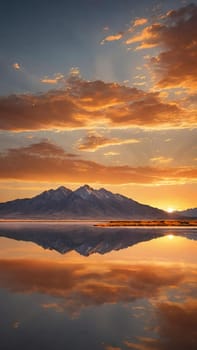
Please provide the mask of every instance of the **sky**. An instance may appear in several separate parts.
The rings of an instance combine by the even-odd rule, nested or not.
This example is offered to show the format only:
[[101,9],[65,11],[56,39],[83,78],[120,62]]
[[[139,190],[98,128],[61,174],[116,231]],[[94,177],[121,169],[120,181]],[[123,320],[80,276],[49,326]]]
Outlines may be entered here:
[[169,208],[180,210],[197,206],[196,166],[197,156],[196,138],[197,68],[197,1],[175,1],[92,0],[20,1],[2,0],[0,4],[0,202],[20,198],[31,197],[45,190],[63,185],[74,190],[85,183],[95,188],[103,187],[114,192],[123,194],[137,201],[167,210]]

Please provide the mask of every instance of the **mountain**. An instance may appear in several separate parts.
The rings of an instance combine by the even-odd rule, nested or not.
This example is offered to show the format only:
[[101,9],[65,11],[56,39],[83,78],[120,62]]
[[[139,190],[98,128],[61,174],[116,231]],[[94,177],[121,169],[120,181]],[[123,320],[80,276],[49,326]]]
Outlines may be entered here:
[[0,218],[21,219],[92,219],[159,219],[168,217],[167,213],[159,209],[146,205],[141,204],[120,194],[115,194],[103,188],[96,190],[87,185],[85,185],[73,191],[62,186],[54,190],[51,189],[40,194],[32,198],[27,199],[19,199],[0,204]]
[[190,208],[192,209],[183,210],[185,211],[180,211],[176,212],[179,216],[191,218],[197,218],[197,208]]

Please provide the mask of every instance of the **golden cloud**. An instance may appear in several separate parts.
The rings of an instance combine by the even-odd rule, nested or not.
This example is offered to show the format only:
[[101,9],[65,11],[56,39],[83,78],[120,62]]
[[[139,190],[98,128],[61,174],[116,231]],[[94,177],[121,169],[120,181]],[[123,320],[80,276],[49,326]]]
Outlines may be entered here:
[[136,27],[141,26],[147,23],[148,21],[148,19],[146,18],[137,18],[134,22],[133,27]]
[[57,84],[58,83],[57,79],[54,78],[54,79],[46,77],[45,76],[42,80],[41,78],[41,82],[47,84]]
[[152,46],[158,46],[158,39],[159,33],[158,35],[159,28],[162,26],[159,24],[154,24],[152,25],[147,27],[143,29],[140,33],[136,34],[130,38],[127,39],[125,43],[128,44],[136,43],[141,42],[145,45],[146,41],[151,41],[147,43]]
[[105,147],[118,145],[129,144],[138,143],[141,141],[137,139],[126,139],[112,138],[108,138],[98,134],[90,132],[85,138],[84,140],[80,141],[79,142],[78,149],[84,151],[89,151],[93,152],[100,148],[104,148]]
[[131,167],[126,165],[118,166],[106,166],[96,162],[81,159],[74,154],[67,153],[60,147],[47,141],[42,142],[19,148],[12,148],[0,154],[0,179],[9,179],[29,181],[48,181],[84,183],[89,182],[89,183],[114,184],[134,183],[143,184],[163,184],[186,183],[191,183],[196,181],[197,171],[195,167],[178,167],[174,168],[166,167]]
[[82,128],[93,127],[101,125],[112,127],[131,127],[154,128],[165,127],[169,128],[174,127],[178,128],[196,126],[196,117],[195,110],[191,108],[185,108],[177,102],[164,101],[162,94],[144,91],[136,88],[127,87],[116,83],[106,83],[102,81],[87,81],[83,80],[76,75],[71,75],[67,81],[66,89],[54,90],[38,95],[13,95],[0,98],[0,129],[13,131],[32,130]]
[[106,42],[118,41],[118,40],[122,39],[122,38],[124,34],[124,32],[119,32],[119,33],[112,35],[107,36],[101,41],[101,45],[102,45]]
[[186,88],[190,90],[196,91],[197,87],[197,67],[196,63],[197,59],[197,4],[191,4],[176,10],[169,11],[166,15],[160,17],[160,22],[155,23],[145,28],[140,32],[125,40],[127,44],[138,43],[137,49],[142,49],[154,47],[160,47],[161,49],[158,55],[150,59],[149,66],[154,73],[156,81],[156,87],[161,88]]
[[52,77],[51,78],[47,76],[46,76],[40,80],[42,83],[49,84],[57,84],[61,82],[65,82],[65,78],[63,74],[59,73],[56,74]]

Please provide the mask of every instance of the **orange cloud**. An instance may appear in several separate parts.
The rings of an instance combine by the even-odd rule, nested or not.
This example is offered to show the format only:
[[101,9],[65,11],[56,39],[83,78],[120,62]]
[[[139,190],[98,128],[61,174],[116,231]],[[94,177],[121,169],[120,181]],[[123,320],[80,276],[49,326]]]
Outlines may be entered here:
[[42,79],[41,80],[42,83],[51,84],[57,84],[58,81],[55,79],[51,79],[47,77],[46,77]]
[[[130,38],[127,39],[125,43],[128,44],[142,42],[144,45],[145,43],[151,45],[151,47],[158,46],[158,39],[159,35],[158,33],[161,26],[160,24],[154,24],[150,26],[145,28],[139,33]],[[141,49],[141,46],[140,47]]]
[[196,115],[194,109],[181,107],[178,102],[167,102],[163,100],[163,96],[158,93],[151,93],[135,88],[129,87],[115,83],[106,83],[102,81],[87,81],[83,80],[77,75],[72,74],[66,83],[67,87],[61,90],[54,90],[38,95],[13,95],[0,98],[0,129],[16,131],[31,130],[81,128],[103,125],[112,127],[123,126],[150,128],[167,127],[190,127],[196,125]]
[[118,41],[118,40],[122,39],[122,38],[124,34],[124,32],[119,32],[119,33],[112,35],[107,36],[101,41],[101,45],[102,45],[106,42]]
[[128,44],[135,43],[139,43],[137,49],[143,49],[157,46],[161,48],[160,52],[157,56],[150,58],[150,69],[153,70],[156,81],[156,87],[161,88],[175,88],[180,87],[195,91],[197,88],[197,67],[196,63],[197,59],[197,29],[196,25],[197,21],[197,4],[191,4],[176,10],[169,11],[166,15],[160,17],[160,24],[159,22],[145,28],[139,33],[130,38],[125,42]]
[[109,183],[112,184],[137,183],[146,184],[161,184],[190,183],[196,181],[197,170],[193,167],[179,167],[175,168],[165,167],[131,167],[126,165],[120,166],[105,166],[99,163],[81,159],[76,155],[65,152],[62,148],[47,141],[43,141],[26,147],[16,148],[12,148],[0,154],[0,179],[11,179],[29,181],[48,181],[84,183],[88,182],[91,183],[95,182],[105,184]]
[[[141,99],[134,101],[126,106],[120,106],[114,109],[113,107],[106,111],[107,119],[111,120],[111,125],[118,124],[123,126],[128,125],[132,126],[137,125],[143,127],[147,126],[155,128],[162,126],[169,128],[174,126],[178,128],[185,127],[190,119],[191,124],[195,125],[195,115],[194,110],[190,112],[180,108],[175,102],[171,103],[163,102],[158,93],[150,93],[145,96]],[[188,115],[188,120],[186,121]]]
[[56,74],[51,78],[47,76],[46,76],[40,80],[42,83],[49,84],[56,84],[60,82],[64,82],[65,80],[64,75],[60,73]]
[[78,149],[84,151],[89,151],[93,152],[100,148],[117,145],[130,144],[134,143],[138,143],[141,141],[137,139],[131,139],[107,138],[101,135],[93,133],[90,132],[85,138],[85,139],[79,142],[79,144]]
[[20,70],[21,68],[20,64],[16,62],[17,63],[13,63],[12,66],[15,70]]
[[147,23],[148,21],[148,19],[146,18],[139,18],[135,20],[133,26],[134,27],[136,27],[141,26]]

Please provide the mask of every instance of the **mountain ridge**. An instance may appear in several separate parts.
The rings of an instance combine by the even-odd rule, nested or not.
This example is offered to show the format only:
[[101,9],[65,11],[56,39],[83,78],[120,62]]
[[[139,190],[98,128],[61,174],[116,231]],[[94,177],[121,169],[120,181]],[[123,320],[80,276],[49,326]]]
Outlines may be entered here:
[[56,189],[50,189],[39,194],[31,198],[17,199],[8,202],[0,203],[0,218],[17,219],[27,218],[34,219],[115,219],[159,219],[172,217],[169,214],[162,210],[148,205],[142,204],[132,199],[120,194],[111,192],[105,189],[106,188],[94,189],[86,184],[73,191],[68,188],[61,186]]

